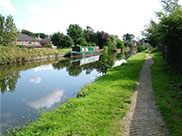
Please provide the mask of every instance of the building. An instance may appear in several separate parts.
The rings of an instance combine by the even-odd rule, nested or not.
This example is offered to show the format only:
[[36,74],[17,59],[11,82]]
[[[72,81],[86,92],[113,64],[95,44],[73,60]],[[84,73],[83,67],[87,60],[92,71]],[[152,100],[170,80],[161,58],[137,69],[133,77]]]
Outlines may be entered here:
[[40,41],[41,45],[46,46],[44,45],[51,44],[52,44],[51,38],[49,37],[47,37],[45,38]]
[[25,34],[22,34],[20,33],[17,40],[16,44],[19,45],[23,45],[29,47],[41,47],[39,40],[36,39],[36,38],[29,36]]

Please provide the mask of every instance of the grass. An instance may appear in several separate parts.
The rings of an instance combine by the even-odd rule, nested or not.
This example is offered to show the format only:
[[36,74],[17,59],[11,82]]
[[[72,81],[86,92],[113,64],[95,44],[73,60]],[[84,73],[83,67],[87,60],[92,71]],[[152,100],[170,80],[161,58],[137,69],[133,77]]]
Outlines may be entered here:
[[14,47],[10,47],[0,46],[0,64],[5,64],[15,62],[21,62],[27,59],[30,59],[35,57],[49,55],[65,54],[69,51],[67,50],[71,50],[71,48],[63,49],[59,49],[43,48],[26,48]]
[[109,71],[103,76],[98,78],[92,83],[82,88],[80,92],[78,92],[78,98],[70,98],[67,102],[60,106],[56,109],[41,113],[39,118],[35,122],[29,123],[23,127],[16,127],[15,129],[7,131],[6,135],[11,136],[76,136],[80,135],[95,136],[114,136],[121,135],[121,126],[120,121],[125,115],[128,110],[129,106],[131,102],[130,99],[137,85],[141,69],[144,63],[145,59],[145,53],[140,53],[130,58],[129,58],[128,62],[120,66],[116,67]]
[[72,48],[62,48],[57,50],[62,54],[65,54],[70,53],[68,52],[72,50]]
[[151,54],[153,59],[155,63],[152,67],[151,69],[152,75],[152,80],[154,92],[158,105],[160,109],[165,122],[169,129],[170,135],[171,136],[182,136],[182,74],[175,74],[169,67],[162,59],[162,54],[159,52]]

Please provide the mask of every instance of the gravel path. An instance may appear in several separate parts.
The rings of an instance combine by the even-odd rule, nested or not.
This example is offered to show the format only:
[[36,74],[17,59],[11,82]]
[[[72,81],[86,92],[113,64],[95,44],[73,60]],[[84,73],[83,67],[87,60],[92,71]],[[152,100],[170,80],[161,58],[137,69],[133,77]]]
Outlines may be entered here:
[[153,63],[153,61],[149,54],[147,54],[146,57],[146,61],[142,69],[140,76],[139,83],[136,89],[136,91],[132,98],[132,103],[128,112],[121,122],[123,126],[122,128],[124,136],[168,136],[168,132],[166,128],[159,110],[156,105],[156,104],[153,93],[152,86],[150,71],[150,67]]

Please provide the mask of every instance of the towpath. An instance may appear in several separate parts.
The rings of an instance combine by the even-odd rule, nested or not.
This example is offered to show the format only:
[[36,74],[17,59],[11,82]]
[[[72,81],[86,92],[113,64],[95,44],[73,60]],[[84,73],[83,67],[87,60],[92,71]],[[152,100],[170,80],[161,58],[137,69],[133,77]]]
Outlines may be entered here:
[[130,108],[127,114],[123,119],[121,122],[123,131],[123,136],[168,136],[168,132],[166,128],[159,110],[157,106],[155,101],[153,92],[152,87],[151,75],[150,68],[153,63],[153,61],[149,54],[146,55],[146,60],[141,72],[139,83],[136,89],[135,93],[132,98],[132,102],[130,106]]

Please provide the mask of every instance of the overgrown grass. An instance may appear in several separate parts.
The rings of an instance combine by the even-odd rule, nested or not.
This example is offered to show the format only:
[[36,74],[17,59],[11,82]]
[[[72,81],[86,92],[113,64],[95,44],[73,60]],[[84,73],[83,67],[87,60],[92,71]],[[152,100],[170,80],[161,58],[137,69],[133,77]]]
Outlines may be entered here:
[[56,50],[58,49],[42,48],[27,48],[23,47],[25,48],[15,47],[8,47],[0,46],[0,64],[4,64],[20,61],[20,62],[26,60],[26,59],[30,59],[38,56],[53,55],[61,54],[65,54],[71,49],[62,49]]
[[70,98],[67,102],[60,106],[56,109],[48,112],[43,112],[38,119],[34,122],[28,124],[24,127],[16,128],[7,132],[6,136],[76,136],[80,135],[95,136],[114,136],[121,135],[121,126],[120,121],[125,115],[131,102],[130,98],[136,88],[138,81],[141,69],[144,63],[145,59],[145,53],[140,53],[130,58],[129,58],[128,62],[107,72],[104,76],[97,78],[96,81],[82,88],[82,89],[78,94],[78,98]]
[[162,59],[162,54],[158,52],[151,55],[155,63],[152,67],[151,69],[152,73],[152,79],[153,87],[156,99],[162,114],[167,125],[171,136],[182,136],[182,74],[175,74]]
[[72,48],[62,48],[57,50],[62,54],[65,54],[70,53],[68,52],[72,50]]

